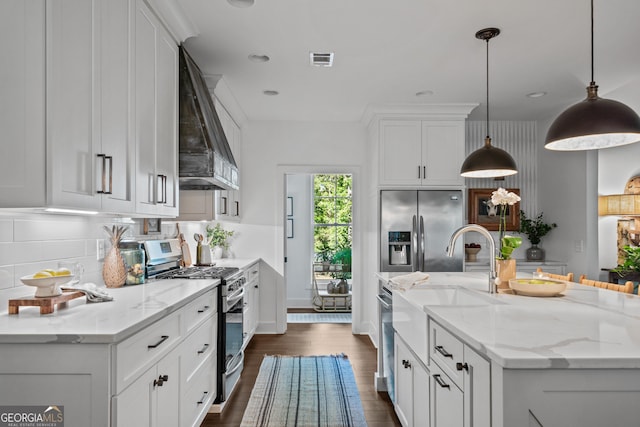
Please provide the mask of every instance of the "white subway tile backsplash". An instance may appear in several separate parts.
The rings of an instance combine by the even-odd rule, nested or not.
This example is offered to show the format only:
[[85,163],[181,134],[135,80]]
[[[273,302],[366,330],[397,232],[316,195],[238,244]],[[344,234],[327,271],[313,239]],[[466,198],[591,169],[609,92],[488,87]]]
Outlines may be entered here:
[[83,239],[96,235],[98,227],[98,223],[91,218],[79,217],[62,217],[52,216],[52,219],[44,218],[36,218],[14,219],[14,241],[19,242],[53,240],[60,240]]
[[14,240],[13,235],[13,220],[5,219],[0,219],[0,242],[11,242]]
[[14,266],[0,266],[0,289],[6,289],[10,288],[14,286]]

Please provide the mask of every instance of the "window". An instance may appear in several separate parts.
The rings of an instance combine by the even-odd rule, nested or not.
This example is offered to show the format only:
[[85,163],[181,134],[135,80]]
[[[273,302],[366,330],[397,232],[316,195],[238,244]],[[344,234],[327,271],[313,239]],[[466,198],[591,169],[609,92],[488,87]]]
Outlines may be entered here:
[[314,253],[316,262],[330,262],[336,264],[351,264],[352,228],[352,176],[340,174],[320,174],[314,176]]

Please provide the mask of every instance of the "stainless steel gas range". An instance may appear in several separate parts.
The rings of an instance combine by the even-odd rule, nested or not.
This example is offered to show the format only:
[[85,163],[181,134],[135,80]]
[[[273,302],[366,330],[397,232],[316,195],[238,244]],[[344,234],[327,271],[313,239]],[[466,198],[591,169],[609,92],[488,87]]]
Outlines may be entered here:
[[181,267],[181,250],[177,239],[151,240],[143,242],[147,255],[147,276],[151,279],[219,279],[217,347],[217,395],[215,403],[221,404],[227,400],[240,377],[243,366],[244,355],[242,350],[243,342],[243,313],[246,278],[243,271],[235,267],[219,267],[214,265],[202,266]]

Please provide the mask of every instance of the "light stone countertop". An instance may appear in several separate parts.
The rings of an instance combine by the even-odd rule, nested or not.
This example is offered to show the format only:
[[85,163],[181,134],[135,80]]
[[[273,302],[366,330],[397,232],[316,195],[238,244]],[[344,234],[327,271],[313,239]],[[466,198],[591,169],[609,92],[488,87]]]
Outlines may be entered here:
[[[515,369],[582,368],[640,368],[640,297],[602,289],[570,283],[562,296],[542,298],[504,294],[488,294],[487,273],[456,273],[430,273],[429,283],[406,291],[395,290],[394,295],[405,299],[411,304],[421,309],[475,349],[502,367]],[[377,273],[379,279],[388,280],[399,273]]]
[[[132,335],[154,322],[177,310],[203,294],[219,285],[219,279],[195,280],[174,279],[170,280],[147,280],[145,284],[104,289],[115,299],[108,302],[88,303],[85,296],[68,301],[66,307],[56,307],[54,313],[40,316],[39,307],[20,307],[18,315],[8,315],[8,300],[34,295],[35,287],[23,286],[0,291],[0,344],[5,343],[113,343],[118,342]],[[238,267],[245,270],[260,259],[225,259],[215,261],[218,266]]]

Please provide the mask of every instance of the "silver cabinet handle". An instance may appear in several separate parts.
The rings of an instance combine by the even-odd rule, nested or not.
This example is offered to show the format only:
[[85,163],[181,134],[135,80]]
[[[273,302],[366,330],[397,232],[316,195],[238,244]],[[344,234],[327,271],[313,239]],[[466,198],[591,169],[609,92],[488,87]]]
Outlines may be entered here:
[[422,178],[421,177],[421,174],[420,167],[418,164],[417,168],[418,174],[418,179]]
[[426,166],[423,166],[423,179],[426,179]]
[[456,368],[458,371],[462,371],[463,370],[468,371],[469,368],[467,363],[456,362]]
[[203,349],[198,350],[197,353],[198,354],[202,354],[206,352],[209,346],[209,344],[204,344],[202,348]]
[[164,382],[167,382],[168,380],[168,375],[160,375],[157,380],[154,380],[153,385],[156,386],[163,386]]
[[239,216],[239,201],[236,201],[234,202],[235,206],[235,215],[233,216]]
[[453,355],[449,353],[445,350],[443,346],[436,346],[433,348],[443,356],[449,358],[453,358]]
[[198,313],[202,313],[209,309],[211,307],[208,305],[206,305],[202,308],[197,310]]
[[439,385],[443,388],[449,388],[450,390],[450,385],[444,382],[439,374],[434,374],[433,377],[438,384]]
[[163,202],[165,205],[168,201],[167,194],[167,177],[166,175],[162,175],[163,179]]
[[406,368],[411,368],[411,363],[407,360],[402,360],[402,364],[406,370]]

